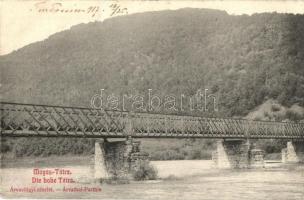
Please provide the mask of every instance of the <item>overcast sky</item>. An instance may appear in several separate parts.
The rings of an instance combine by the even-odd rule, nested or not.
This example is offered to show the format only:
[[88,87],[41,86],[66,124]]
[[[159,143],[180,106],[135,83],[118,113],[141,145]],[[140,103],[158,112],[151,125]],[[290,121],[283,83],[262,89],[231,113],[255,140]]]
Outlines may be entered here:
[[[81,23],[87,23],[93,21],[101,21],[110,17],[113,10],[110,6],[114,2],[106,1],[87,1],[80,0],[76,1],[68,0],[64,1],[60,0],[13,1],[9,0],[4,0],[0,2],[0,27],[0,55],[7,54],[24,46],[34,42],[43,40],[52,34],[69,28],[74,25]],[[173,10],[187,7],[200,8],[213,8],[227,11],[230,14],[240,15],[241,14],[249,14],[265,12],[294,13],[304,14],[304,1],[297,1],[292,1],[148,1],[144,2],[132,1],[119,1],[118,6],[122,13],[117,13],[113,16],[135,13],[148,11]],[[78,12],[54,12],[55,8],[62,11],[79,9],[84,11]],[[99,11],[92,10],[98,6]],[[37,12],[41,9],[45,10],[42,12]],[[87,13],[88,9],[92,12]]]

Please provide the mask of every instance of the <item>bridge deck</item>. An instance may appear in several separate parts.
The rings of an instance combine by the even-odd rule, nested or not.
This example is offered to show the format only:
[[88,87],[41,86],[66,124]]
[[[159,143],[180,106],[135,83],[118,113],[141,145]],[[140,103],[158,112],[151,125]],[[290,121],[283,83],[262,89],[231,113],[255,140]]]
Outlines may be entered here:
[[85,137],[92,138],[115,137],[125,137],[129,136],[146,138],[153,137],[191,138],[275,138],[298,139],[304,139],[304,123],[271,122],[236,119],[209,118],[188,116],[166,115],[143,113],[134,113],[114,111],[107,111],[88,108],[36,105],[0,102],[1,120],[1,136],[16,136],[61,137]]

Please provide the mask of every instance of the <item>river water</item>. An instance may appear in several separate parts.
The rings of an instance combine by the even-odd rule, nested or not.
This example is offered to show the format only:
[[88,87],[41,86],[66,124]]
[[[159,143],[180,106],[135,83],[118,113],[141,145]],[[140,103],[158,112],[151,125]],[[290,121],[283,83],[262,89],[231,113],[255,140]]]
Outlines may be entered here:
[[[50,175],[38,175],[33,173],[33,168],[5,168],[1,170],[1,197],[8,198],[66,198],[105,199],[172,199],[190,200],[192,199],[203,200],[218,200],[222,199],[233,200],[244,199],[251,200],[304,200],[304,169],[303,165],[286,168],[277,163],[267,165],[266,169],[254,170],[217,170],[213,168],[211,161],[155,161],[151,163],[158,169],[159,180],[152,181],[132,182],[128,184],[101,184],[92,182],[93,171],[91,166],[60,166],[59,169],[69,170],[72,174]],[[32,183],[32,177],[41,178],[55,178],[64,177],[73,179],[76,183]],[[68,188],[91,188],[91,191],[63,191],[63,187]],[[52,188],[52,191],[41,193],[38,188]],[[39,168],[42,170],[53,170],[57,167]],[[25,188],[35,188],[34,192],[30,190]]]

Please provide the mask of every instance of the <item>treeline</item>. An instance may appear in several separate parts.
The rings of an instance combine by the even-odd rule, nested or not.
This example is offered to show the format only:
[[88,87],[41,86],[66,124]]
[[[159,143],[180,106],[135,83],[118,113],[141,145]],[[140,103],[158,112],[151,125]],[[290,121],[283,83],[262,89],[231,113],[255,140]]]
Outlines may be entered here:
[[[95,139],[77,138],[9,138],[3,137],[1,143],[1,154],[7,154],[11,157],[26,157],[30,156],[39,157],[45,157],[55,155],[59,156],[70,155],[92,155],[94,152],[94,145]],[[168,160],[201,159],[211,159],[212,151],[214,148],[214,143],[210,140],[188,140],[184,139],[180,140],[172,139],[141,139],[141,148],[143,152],[149,153],[150,159],[153,160]]]
[[44,157],[54,155],[62,156],[63,155],[88,155],[94,153],[94,140],[90,139],[81,138],[34,138],[36,137],[30,138],[11,138],[1,137],[1,153],[6,154],[12,154],[9,156],[15,157],[38,156]]
[[150,160],[186,160],[207,159],[212,159],[212,153],[216,148],[216,140],[210,139],[164,139],[160,139],[150,139],[142,140],[142,150],[150,154]]
[[[1,143],[1,153],[7,157],[39,157],[73,155],[82,155],[86,156],[94,154],[94,139],[78,138],[7,138],[3,137]],[[151,160],[187,160],[208,159],[212,159],[212,152],[216,150],[216,139],[141,139],[141,150],[149,154]],[[286,147],[286,141],[280,140],[258,140],[254,141],[257,147],[263,149],[266,154],[280,153],[282,149]]]

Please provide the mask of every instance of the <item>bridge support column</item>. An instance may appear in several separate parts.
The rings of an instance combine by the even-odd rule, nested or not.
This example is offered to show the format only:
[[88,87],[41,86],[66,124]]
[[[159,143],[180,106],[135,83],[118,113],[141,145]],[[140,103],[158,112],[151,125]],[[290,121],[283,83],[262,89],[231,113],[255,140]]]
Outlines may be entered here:
[[217,142],[217,148],[216,152],[213,153],[213,159],[217,168],[223,169],[244,168],[257,168],[264,167],[264,152],[256,148],[252,148],[252,146],[249,142],[248,140],[220,140],[218,141]]
[[94,174],[94,178],[99,180],[115,178],[130,178],[131,171],[136,165],[138,160],[148,160],[148,154],[141,153],[139,148],[140,142],[138,141],[134,141],[130,138],[130,139],[117,141],[118,140],[112,141],[105,140],[101,141],[96,141],[95,146],[95,161]]
[[105,150],[104,145],[104,141],[102,140],[96,140],[95,142],[95,146],[94,163],[94,178],[97,179],[107,179],[109,176],[106,164]]
[[285,163],[293,163],[304,162],[304,141],[288,141],[287,143],[287,147],[283,149],[282,150],[282,162]]
[[264,158],[265,154],[266,153],[262,150],[257,148],[252,148],[250,151],[249,158],[250,156],[250,163],[249,167],[252,168],[264,168],[265,166]]

